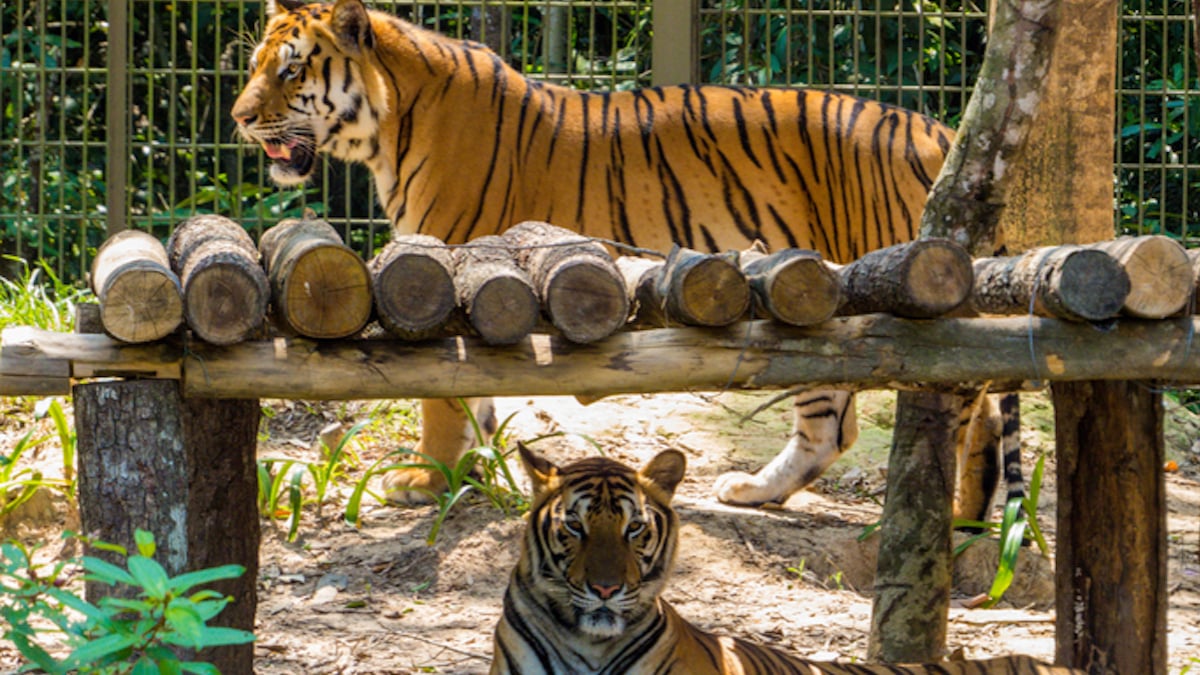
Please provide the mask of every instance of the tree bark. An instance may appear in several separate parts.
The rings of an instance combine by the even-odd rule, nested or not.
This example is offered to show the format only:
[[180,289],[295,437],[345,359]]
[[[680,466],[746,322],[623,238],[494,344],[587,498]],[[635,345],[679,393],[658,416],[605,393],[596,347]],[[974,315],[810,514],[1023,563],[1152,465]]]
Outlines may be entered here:
[[[991,31],[982,67],[954,142],[930,194],[921,219],[921,238],[944,237],[960,243],[970,255],[993,255],[998,248],[998,217],[1006,198],[1005,171],[1024,142],[1041,97],[1050,58],[1051,41],[1057,29],[1058,0],[1000,0],[995,3]],[[884,661],[933,661],[941,656],[948,619],[950,558],[948,544],[952,495],[940,485],[941,474],[921,472],[949,461],[953,468],[953,435],[943,431],[963,402],[943,395],[936,402],[919,393],[900,392],[897,398],[897,424],[889,460],[889,491],[899,475],[913,478],[897,486],[907,497],[886,501],[881,520],[896,523],[883,533],[885,546],[894,546],[893,542],[911,542],[906,561],[881,557],[876,577],[897,581],[875,599],[870,654]],[[913,641],[909,618],[917,610],[934,619],[926,628],[935,639]],[[912,425],[928,424],[928,440],[917,441]],[[942,418],[922,421],[921,410],[942,414]],[[930,501],[920,502],[920,494],[930,495]],[[907,513],[910,504],[920,510]]]
[[371,279],[363,260],[343,243],[337,231],[325,221],[307,216],[302,219],[285,219],[262,234],[259,247],[270,284],[274,315],[281,328],[295,334],[314,338],[335,339],[358,334],[372,315]]
[[1131,288],[1129,277],[1119,263],[1103,251],[1074,246],[1058,246],[1034,249],[1015,257],[977,259],[974,264],[975,277],[972,304],[977,312],[992,314],[1031,314],[1077,321],[1098,321],[1118,316]]
[[[74,389],[76,428],[89,431],[78,435],[79,494],[81,525],[88,535],[136,551],[133,534],[138,527],[153,533],[157,542],[156,558],[171,575],[227,564],[241,564],[247,571],[239,578],[213,584],[209,587],[235,598],[210,624],[254,631],[260,529],[256,504],[255,448],[260,411],[257,400],[182,399],[178,382],[164,381],[120,381],[78,385]],[[226,673],[253,673],[253,644],[207,649],[198,655]],[[116,590],[95,582],[87,582],[85,593],[90,602],[109,594],[128,596],[131,589]],[[90,553],[117,562],[110,554],[97,550]]]
[[419,234],[397,235],[370,261],[369,268],[373,278],[372,288],[379,321],[384,328],[395,335],[408,339],[421,339],[441,330],[457,306],[457,296],[454,283],[455,263],[450,248],[435,237]]
[[91,286],[101,305],[100,319],[105,331],[114,338],[129,342],[148,342],[160,339],[174,332],[183,321],[183,300],[181,284],[176,274],[171,271],[165,248],[158,240],[144,232],[128,229],[110,237],[98,250],[91,272]]
[[607,250],[600,244],[570,231],[541,222],[528,221],[509,228],[502,237],[511,245],[517,264],[527,272],[546,315],[554,326],[567,338],[578,343],[589,343],[610,335],[626,323],[629,313],[629,303],[623,279]]
[[1093,381],[1052,384],[1058,463],[1056,602],[1057,662],[1086,670],[1093,675],[1105,673],[1135,675],[1167,672],[1167,578],[1165,542],[1167,538],[1165,488],[1163,473],[1162,395],[1141,381],[1104,382]]

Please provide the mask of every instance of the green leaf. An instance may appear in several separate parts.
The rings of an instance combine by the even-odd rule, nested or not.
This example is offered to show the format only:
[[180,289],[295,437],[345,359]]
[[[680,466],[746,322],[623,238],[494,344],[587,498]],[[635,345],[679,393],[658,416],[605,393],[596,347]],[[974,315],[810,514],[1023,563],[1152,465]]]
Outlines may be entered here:
[[200,638],[201,632],[204,626],[203,620],[189,603],[173,603],[165,611],[164,616],[168,625],[187,645],[196,649],[201,649]]
[[198,675],[221,675],[219,670],[211,664],[200,662],[185,662],[181,664],[182,672],[191,673]]
[[209,583],[221,580],[238,578],[245,573],[245,569],[242,565],[231,564],[222,566],[189,572],[179,575],[171,579],[168,584],[169,591],[175,594],[183,594],[195,586]]
[[169,577],[163,567],[156,560],[136,555],[128,557],[127,562],[129,570],[136,582],[150,598],[158,600],[165,598],[168,588]]
[[136,584],[134,578],[125,570],[102,559],[85,555],[82,559],[83,568],[88,572],[84,579],[103,582],[110,585],[121,583],[132,585]]
[[153,534],[145,530],[139,529],[135,529],[134,537],[137,548],[140,555],[146,558],[153,558],[156,551],[155,539]]
[[200,637],[200,643],[206,648],[211,647],[244,644],[252,642],[256,639],[252,632],[226,627],[203,626]]
[[95,663],[114,656],[129,648],[138,641],[139,637],[135,635],[125,634],[111,634],[91,641],[72,651],[67,660],[63,662],[64,667],[73,669],[81,666]]

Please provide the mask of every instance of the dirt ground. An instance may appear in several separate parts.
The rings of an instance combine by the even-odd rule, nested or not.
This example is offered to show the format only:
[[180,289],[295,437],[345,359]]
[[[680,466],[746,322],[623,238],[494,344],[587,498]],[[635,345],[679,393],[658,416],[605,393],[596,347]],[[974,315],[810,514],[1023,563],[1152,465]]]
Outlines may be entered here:
[[[717,503],[709,492],[716,475],[731,469],[752,470],[784,445],[790,406],[782,404],[741,425],[738,420],[767,395],[725,394],[714,396],[691,394],[615,397],[584,406],[569,398],[502,399],[497,407],[511,438],[527,440],[557,432],[535,446],[553,459],[566,462],[601,450],[609,456],[639,466],[663,448],[676,448],[688,455],[688,474],[675,499],[683,524],[679,561],[667,597],[686,618],[709,630],[742,634],[815,659],[863,659],[870,625],[872,575],[877,537],[858,538],[879,517],[894,394],[870,393],[859,398],[861,440],[814,487],[771,509],[732,508]],[[255,670],[260,674],[323,673],[484,673],[490,661],[491,638],[509,571],[515,562],[523,522],[477,499],[459,505],[447,520],[434,546],[425,543],[435,513],[432,507],[402,509],[372,504],[365,509],[362,529],[354,530],[329,508],[320,524],[307,512],[298,541],[286,543],[281,525],[263,525]],[[996,548],[985,543],[973,547],[958,560],[948,646],[969,658],[1016,653],[1052,658],[1054,643],[1052,563],[1027,550],[1015,584],[998,609],[966,608],[989,587]],[[1168,412],[1169,455],[1180,467],[1169,475],[1170,673],[1181,673],[1200,656],[1200,458],[1200,422],[1178,409]],[[306,405],[272,401],[275,417],[265,428],[259,456],[315,458],[308,449],[318,429],[334,419],[352,422],[380,411],[376,403]],[[1038,453],[1052,451],[1051,413],[1043,395],[1022,397],[1026,474]],[[24,538],[53,536],[72,516],[61,504],[7,528]],[[356,439],[354,449],[365,463],[410,440],[368,430]],[[1054,489],[1052,452],[1038,517],[1053,542]],[[16,666],[12,650],[0,644],[0,672]],[[0,429],[0,446],[20,437],[11,421]]]

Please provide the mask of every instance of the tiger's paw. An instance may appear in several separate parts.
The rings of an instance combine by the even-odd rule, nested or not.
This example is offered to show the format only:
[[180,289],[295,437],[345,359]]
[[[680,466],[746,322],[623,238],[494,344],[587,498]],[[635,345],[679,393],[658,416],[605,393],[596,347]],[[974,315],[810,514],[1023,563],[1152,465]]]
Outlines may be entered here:
[[439,473],[433,470],[414,468],[392,470],[383,477],[384,494],[390,504],[405,506],[429,504],[435,502],[435,495],[445,491],[447,487],[444,477]]
[[724,503],[733,505],[756,506],[769,502],[778,501],[778,497],[768,484],[758,476],[742,472],[728,472],[719,476],[714,484],[714,492],[718,500]]

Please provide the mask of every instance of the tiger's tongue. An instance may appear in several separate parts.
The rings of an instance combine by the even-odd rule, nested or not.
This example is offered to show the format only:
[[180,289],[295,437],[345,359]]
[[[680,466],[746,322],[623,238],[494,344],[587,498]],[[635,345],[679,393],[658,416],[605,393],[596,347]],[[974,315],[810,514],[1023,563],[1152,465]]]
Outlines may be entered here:
[[290,160],[291,156],[291,147],[283,145],[271,143],[264,143],[263,148],[270,159],[277,159]]

